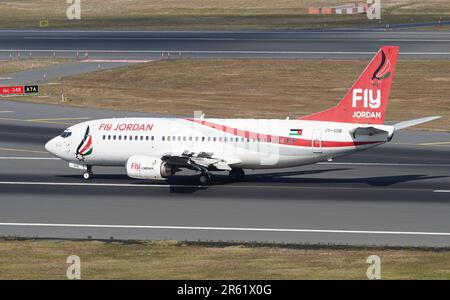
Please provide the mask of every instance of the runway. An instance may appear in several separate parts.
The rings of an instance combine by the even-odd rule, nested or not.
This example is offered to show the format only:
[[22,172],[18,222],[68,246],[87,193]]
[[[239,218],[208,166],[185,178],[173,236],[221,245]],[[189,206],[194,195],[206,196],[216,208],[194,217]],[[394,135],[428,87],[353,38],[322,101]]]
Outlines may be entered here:
[[43,30],[0,30],[0,59],[7,59],[18,55],[27,56],[47,56],[55,54],[60,57],[82,57],[101,58],[156,59],[163,56],[208,58],[245,57],[266,57],[329,58],[364,58],[371,57],[380,46],[393,44],[401,47],[400,58],[419,58],[450,59],[450,32],[440,31],[321,31],[317,32],[311,31],[147,31]]
[[94,118],[144,115],[148,114],[98,110],[5,101],[0,104],[0,234],[31,237],[126,239],[162,239],[216,241],[257,241],[261,242],[384,245],[409,246],[448,246],[450,242],[450,155],[450,134],[407,131],[399,133],[391,144],[332,162],[297,168],[265,171],[249,171],[245,182],[231,183],[224,174],[216,173],[213,186],[199,187],[191,173],[184,172],[165,182],[138,181],[126,177],[124,168],[95,168],[95,179],[88,182],[82,180],[79,171],[68,168],[65,162],[50,156],[42,147],[45,142],[71,124]]

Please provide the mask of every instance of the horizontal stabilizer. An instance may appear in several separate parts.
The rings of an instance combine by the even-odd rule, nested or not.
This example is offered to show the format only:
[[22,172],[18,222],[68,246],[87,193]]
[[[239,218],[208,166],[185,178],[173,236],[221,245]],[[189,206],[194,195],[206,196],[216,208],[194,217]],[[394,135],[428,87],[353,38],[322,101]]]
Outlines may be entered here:
[[424,123],[428,122],[441,118],[441,116],[430,116],[432,117],[428,117],[417,119],[400,122],[396,124],[392,125],[394,126],[395,130],[399,130],[410,127],[418,125]]
[[372,126],[367,126],[369,127],[358,127],[351,130],[350,132],[354,137],[357,135],[366,135],[371,136],[377,134],[386,133],[384,134],[389,134],[389,132],[385,130],[380,129]]

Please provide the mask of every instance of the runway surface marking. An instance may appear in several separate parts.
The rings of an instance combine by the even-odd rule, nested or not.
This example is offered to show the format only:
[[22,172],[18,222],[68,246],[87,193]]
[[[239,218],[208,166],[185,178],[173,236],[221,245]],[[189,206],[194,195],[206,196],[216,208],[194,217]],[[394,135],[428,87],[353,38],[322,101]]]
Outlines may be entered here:
[[[81,120],[78,118],[67,118],[47,119],[24,119],[12,118],[8,118],[0,117],[0,120],[17,122],[21,122],[26,123],[26,122],[43,123],[55,124],[66,125],[74,125],[74,123],[66,122],[62,122],[60,121],[67,120]],[[87,118],[85,119],[89,119],[91,118]]]
[[[46,36],[38,37],[28,36],[24,36],[23,39],[38,40],[169,40],[192,41],[227,41],[242,40],[246,40],[243,38],[214,38],[190,37],[182,38],[184,37],[81,37],[54,37]],[[272,40],[270,39],[260,38],[260,40]],[[9,38],[0,38],[1,39],[11,39]],[[285,39],[277,39],[280,40],[285,40]],[[292,38],[290,38],[296,40],[298,39]],[[287,40],[291,39],[286,39]],[[302,40],[304,39],[299,39]]]
[[429,167],[450,167],[450,164],[424,164],[404,163],[376,163],[378,162],[372,163],[367,163],[361,162],[363,163],[343,162],[319,162],[318,165],[349,165],[370,166],[415,166],[422,167],[420,166]]
[[[340,34],[363,33],[368,35],[371,34],[384,34],[387,32],[383,29],[365,30],[364,29],[358,30],[341,30],[319,31],[304,30],[290,31],[277,30],[275,31],[253,30],[241,30],[237,31],[233,30],[94,30],[90,29],[86,30],[81,29],[67,30],[54,30],[50,29],[44,31],[47,33],[159,33],[157,34],[166,33],[247,33],[262,34],[273,33],[296,34],[302,33],[303,34],[329,34],[327,35]],[[394,34],[403,35],[424,35],[428,36],[432,34],[437,35],[448,35],[448,32],[442,31],[432,31],[428,32],[416,31],[412,32],[404,31],[399,31]],[[1,29],[0,33],[15,33],[19,32],[23,33],[27,32],[38,33],[42,33],[42,30],[30,29]]]
[[[15,111],[0,111],[0,113],[12,113]],[[1,78],[0,77],[0,79],[1,79]]]
[[384,39],[379,39],[380,42],[450,42],[450,40],[448,39],[414,39],[396,38],[382,38]]
[[90,117],[73,117],[69,118],[48,118],[32,119],[28,119],[24,121],[33,122],[39,122],[56,121],[61,121],[78,120],[88,120],[92,118]]
[[44,151],[33,150],[25,149],[12,148],[8,148],[0,147],[0,151],[8,151],[17,152],[34,153],[43,153],[48,154],[48,152]]
[[450,193],[450,190],[434,190],[435,193]]
[[344,187],[308,186],[286,185],[247,185],[243,184],[237,185],[221,185],[219,184],[207,186],[195,185],[190,185],[186,184],[182,185],[158,184],[120,183],[103,183],[81,182],[49,182],[27,181],[0,181],[0,185],[19,185],[64,186],[73,186],[96,187],[121,187],[144,188],[200,188],[218,188],[223,187],[230,188],[247,189],[251,188],[262,189],[308,189],[331,190],[360,190],[364,191],[368,190],[375,191],[402,191],[433,192],[436,190],[423,188],[396,188],[374,187]]
[[60,160],[59,158],[49,157],[0,157],[0,160]]
[[426,146],[441,145],[450,145],[450,141],[445,141],[443,142],[438,142],[422,143],[418,145]]
[[[51,53],[56,52],[75,52],[104,53],[158,53],[165,52],[182,53],[215,54],[313,54],[336,55],[373,55],[377,52],[367,51],[361,51],[357,52],[351,51],[288,51],[246,50],[183,50],[171,49],[149,50],[113,50],[109,49],[103,50],[91,49],[93,50],[83,49],[43,49],[0,49],[0,52],[47,52]],[[450,55],[450,52],[402,52],[398,55]]]
[[154,61],[152,60],[146,60],[128,59],[82,59],[84,60],[80,60],[80,62],[85,62],[90,63],[94,62],[99,63],[139,63],[146,63]]
[[162,226],[154,225],[156,226],[148,225],[117,225],[95,224],[68,224],[46,223],[0,223],[0,226],[12,226],[35,227],[48,227],[77,228],[110,228],[125,229],[158,229],[181,230],[198,230],[221,231],[241,231],[262,232],[311,233],[322,233],[345,234],[367,234],[390,235],[411,235],[434,236],[450,236],[450,232],[436,232],[414,231],[392,231],[370,230],[343,230],[321,229],[301,229],[279,228],[269,228],[235,227],[215,227],[193,226]]

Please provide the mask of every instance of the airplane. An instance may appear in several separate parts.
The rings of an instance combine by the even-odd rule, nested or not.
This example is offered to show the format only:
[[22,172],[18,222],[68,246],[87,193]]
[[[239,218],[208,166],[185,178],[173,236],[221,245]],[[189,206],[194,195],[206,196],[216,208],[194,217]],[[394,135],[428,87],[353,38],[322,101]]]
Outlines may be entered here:
[[363,72],[344,97],[336,106],[321,112],[295,119],[231,119],[205,118],[204,115],[190,118],[117,118],[86,121],[69,127],[60,135],[47,142],[44,148],[50,153],[68,162],[70,167],[83,170],[83,178],[87,180],[93,178],[93,166],[124,166],[129,177],[136,179],[163,180],[184,169],[197,170],[199,183],[204,186],[212,183],[212,171],[228,171],[230,178],[234,181],[244,180],[245,174],[244,169],[266,169],[296,167],[334,159],[378,146],[391,141],[396,131],[440,118],[436,116],[406,121],[391,125],[383,124],[399,51],[399,46],[382,46]]

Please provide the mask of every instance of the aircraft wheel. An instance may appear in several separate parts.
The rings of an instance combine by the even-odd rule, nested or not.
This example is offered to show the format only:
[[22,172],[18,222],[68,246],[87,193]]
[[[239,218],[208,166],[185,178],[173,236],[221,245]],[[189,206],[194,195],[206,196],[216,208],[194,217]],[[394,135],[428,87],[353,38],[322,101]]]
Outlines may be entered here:
[[91,172],[87,172],[89,171],[83,173],[83,177],[85,180],[89,180],[93,178],[93,173]]
[[199,183],[202,185],[210,185],[212,181],[212,177],[211,174],[207,173],[203,173],[199,175]]
[[233,169],[229,172],[229,176],[231,180],[236,181],[240,181],[244,179],[245,177],[245,172],[241,169]]

